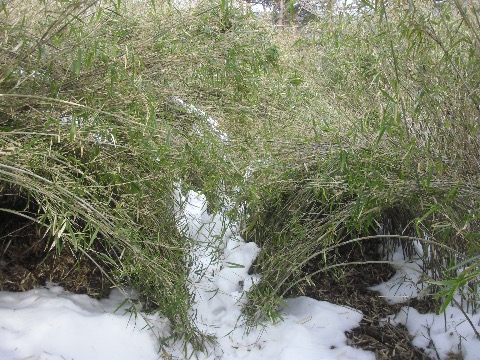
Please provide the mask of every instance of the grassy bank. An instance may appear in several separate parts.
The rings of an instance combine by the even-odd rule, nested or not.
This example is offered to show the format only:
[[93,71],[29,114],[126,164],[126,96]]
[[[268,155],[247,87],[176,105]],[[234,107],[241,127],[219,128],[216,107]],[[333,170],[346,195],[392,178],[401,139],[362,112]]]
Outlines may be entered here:
[[[274,318],[277,303],[285,293],[302,292],[301,281],[308,283],[313,273],[328,271],[333,267],[340,272],[355,264],[344,263],[338,268],[342,253],[354,251],[354,263],[366,263],[363,243],[374,241],[379,244],[391,243],[392,238],[371,235],[393,235],[409,250],[410,239],[420,239],[428,255],[425,271],[436,279],[452,279],[459,275],[452,265],[464,260],[467,267],[463,275],[472,280],[477,272],[478,234],[478,137],[479,101],[478,30],[473,25],[478,19],[478,9],[472,6],[465,8],[456,3],[418,4],[406,11],[371,3],[366,5],[358,15],[325,15],[320,21],[307,24],[296,37],[289,34],[282,39],[295,56],[286,61],[294,65],[302,81],[302,93],[296,106],[302,109],[301,117],[292,122],[286,137],[303,138],[299,143],[273,145],[271,165],[259,173],[252,185],[260,200],[252,205],[253,223],[247,234],[261,244],[263,251],[259,262],[265,280],[258,289],[258,302],[252,301],[249,310],[270,313]],[[442,302],[456,280],[431,289],[440,292]],[[465,289],[476,299],[476,279]],[[349,246],[339,246],[348,240]]]
[[[432,288],[446,299],[451,286],[468,286],[475,302],[479,229],[479,122],[480,44],[478,6],[449,2],[435,5],[421,2],[403,11],[369,2],[355,15],[328,13],[304,26],[273,27],[269,22],[228,4],[204,3],[188,10],[161,3],[133,2],[22,2],[14,0],[2,5],[0,17],[4,34],[0,51],[0,206],[4,219],[22,219],[36,228],[47,257],[64,252],[73,254],[79,263],[91,259],[102,269],[103,277],[114,285],[134,287],[147,309],[160,311],[172,321],[173,334],[201,347],[205,337],[190,325],[188,311],[192,300],[187,290],[185,256],[190,243],[177,232],[172,192],[177,184],[205,192],[214,211],[220,209],[224,193],[243,211],[231,211],[231,218],[243,218],[244,235],[262,248],[255,270],[262,274],[262,282],[252,291],[246,313],[253,319],[278,317],[277,307],[285,294],[299,294],[314,272],[340,271],[355,264],[341,263],[343,251],[356,253],[351,263],[365,263],[365,243],[389,244],[399,240],[408,252],[413,238],[422,241],[429,256],[425,266],[433,280],[455,280]],[[22,240],[6,230],[0,248],[8,263],[10,243]],[[459,278],[454,265],[460,263],[466,268]],[[219,122],[214,127],[208,117]]]

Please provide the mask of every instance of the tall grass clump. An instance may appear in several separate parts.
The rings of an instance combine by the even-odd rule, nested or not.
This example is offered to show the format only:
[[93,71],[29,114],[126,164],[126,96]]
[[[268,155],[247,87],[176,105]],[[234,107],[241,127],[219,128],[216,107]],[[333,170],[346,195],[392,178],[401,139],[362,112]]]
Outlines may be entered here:
[[38,2],[14,1],[2,4],[2,25],[6,35],[2,37],[2,64],[0,106],[4,121],[0,134],[2,154],[0,164],[1,191],[5,199],[11,196],[29,199],[26,207],[9,209],[2,206],[2,211],[25,217],[41,226],[42,237],[48,238],[50,251],[74,253],[79,260],[91,258],[100,268],[105,278],[116,286],[129,286],[138,291],[147,309],[158,309],[170,319],[174,330],[194,335],[187,314],[190,300],[185,283],[186,270],[183,264],[184,241],[177,232],[174,218],[172,192],[176,169],[173,160],[177,155],[168,143],[166,119],[157,119],[153,97],[142,83],[143,63],[134,43],[141,35],[142,25],[134,14],[128,14],[124,4],[89,1],[61,3],[54,1]]
[[[192,300],[188,291],[187,278],[188,270],[183,261],[190,242],[179,234],[175,218],[173,190],[181,180],[186,187],[204,188],[214,194],[214,184],[234,173],[219,139],[202,116],[177,103],[178,98],[189,103],[199,91],[216,91],[213,83],[200,90],[207,70],[194,54],[212,60],[215,68],[219,50],[211,55],[205,54],[208,39],[225,30],[220,15],[217,28],[208,31],[205,19],[190,10],[180,14],[167,5],[125,1],[119,2],[79,1],[17,1],[2,2],[0,17],[2,32],[0,56],[0,188],[2,213],[25,218],[39,226],[42,239],[48,239],[45,254],[71,252],[80,262],[89,259],[95,262],[112,285],[135,288],[145,309],[159,311],[171,321],[173,337],[181,338],[197,349],[202,347],[205,336],[193,327],[188,311]],[[246,96],[240,76],[225,74],[236,79],[232,91],[234,97]],[[197,37],[199,32],[205,33],[205,38]],[[197,34],[189,35],[190,26]]]
[[279,143],[271,147],[269,166],[254,172],[250,189],[258,200],[250,203],[250,219],[246,231],[248,237],[260,243],[262,250],[258,262],[264,280],[252,295],[246,313],[276,318],[278,305],[285,294],[302,293],[302,283],[308,282],[315,273],[350,265],[338,263],[343,248],[349,246],[357,256],[355,263],[364,263],[364,244],[374,241],[379,245],[391,243],[392,236],[411,254],[411,240],[420,240],[425,250],[425,272],[432,282],[432,291],[447,304],[454,290],[461,286],[469,293],[468,301],[477,305],[479,233],[479,102],[480,67],[478,17],[479,9],[477,3],[447,2],[415,2],[406,8],[380,2],[362,1],[359,9],[352,13],[328,13],[313,21],[289,38],[280,40],[289,50],[284,59],[304,82],[299,90],[303,103],[302,110],[284,131],[284,135],[297,140],[286,145]]
[[[201,190],[208,196],[211,211],[221,210],[226,195],[239,205],[249,200],[252,191],[245,191],[244,175],[259,164],[265,164],[272,139],[283,134],[284,124],[280,119],[292,120],[292,103],[301,99],[295,69],[281,65],[280,50],[269,24],[261,23],[251,14],[226,5],[207,3],[179,11],[168,4],[132,1],[14,1],[2,2],[0,17],[3,32],[0,53],[0,208],[3,214],[29,219],[40,231],[39,241],[46,240],[45,256],[67,252],[74,255],[79,262],[91,260],[100,268],[104,277],[114,286],[131,287],[138,292],[144,309],[158,311],[170,320],[173,338],[182,339],[198,351],[209,338],[194,327],[189,310],[193,301],[188,290],[188,270],[185,261],[191,242],[178,232],[173,192],[179,186]],[[234,208],[229,216],[238,219],[242,214]],[[0,243],[2,251],[10,244]]]
[[180,11],[167,3],[130,1],[8,1],[1,4],[0,91],[0,211],[37,223],[42,237],[48,241],[45,254],[71,252],[80,260],[92,259],[114,286],[135,288],[146,310],[158,310],[172,322],[172,337],[181,338],[199,350],[209,338],[192,326],[186,255],[191,244],[177,229],[173,192],[179,185],[206,193],[210,212],[220,211],[228,197],[236,206],[229,213],[231,219],[241,220],[244,235],[262,247],[255,269],[263,279],[250,293],[246,313],[253,320],[261,316],[276,320],[283,295],[302,292],[302,284],[316,273],[342,267],[340,252],[349,247],[360,254],[353,262],[361,262],[367,241],[387,245],[386,235],[397,239],[409,251],[412,239],[420,239],[426,248],[425,268],[437,288],[432,289],[448,301],[452,288],[478,286],[479,185],[478,86],[480,79],[478,7],[457,2],[437,4],[419,2],[402,11],[384,3],[363,1],[363,7],[354,14],[329,12],[301,28],[294,26],[275,27],[227,2],[204,2]]

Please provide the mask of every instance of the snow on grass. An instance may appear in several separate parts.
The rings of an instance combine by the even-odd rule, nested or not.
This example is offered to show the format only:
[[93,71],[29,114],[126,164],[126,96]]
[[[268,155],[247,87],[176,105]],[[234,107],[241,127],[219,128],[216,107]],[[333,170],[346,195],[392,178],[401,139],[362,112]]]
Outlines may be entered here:
[[[381,323],[391,323],[395,325],[404,325],[413,337],[413,345],[423,349],[431,358],[443,360],[448,359],[451,353],[460,353],[465,360],[480,359],[480,340],[476,336],[473,326],[480,332],[480,314],[473,314],[465,309],[460,310],[457,306],[448,306],[443,314],[437,315],[432,313],[422,314],[412,307],[404,306],[398,313],[389,316],[381,321]],[[417,255],[412,259],[405,258],[401,246],[397,247],[389,259],[394,263],[397,270],[396,274],[386,282],[370,288],[379,292],[390,303],[402,303],[411,299],[428,295],[427,288],[421,279],[423,264],[422,257],[424,253],[420,242],[413,242]],[[456,294],[455,298],[459,304],[463,303],[460,294]],[[465,315],[469,317],[469,322]]]
[[181,231],[192,240],[192,248],[187,262],[191,263],[190,282],[190,290],[197,301],[191,311],[195,316],[195,324],[200,330],[216,338],[217,345],[210,346],[200,358],[205,359],[374,359],[374,354],[348,346],[345,332],[357,326],[363,315],[355,310],[303,297],[287,299],[285,307],[279,311],[284,320],[276,324],[264,322],[257,328],[247,333],[245,324],[241,313],[242,307],[248,300],[248,290],[261,279],[258,275],[249,274],[249,270],[260,250],[253,242],[247,243],[238,235],[238,226],[230,222],[224,214],[209,214],[207,210],[207,202],[204,195],[191,191],[185,196],[177,191],[176,195],[179,206],[176,213],[182,225]]
[[[218,122],[202,110],[191,104],[189,104],[183,100],[177,97],[172,97],[171,100],[174,103],[185,109],[188,113],[193,114],[199,117],[204,120],[209,127],[213,134],[217,136],[225,143],[229,142],[227,134],[220,130],[219,131],[219,126]],[[196,130],[198,134],[204,134],[197,126]]]
[[[303,297],[286,300],[284,308],[279,310],[284,320],[276,324],[264,322],[257,328],[247,333],[241,313],[242,306],[248,301],[248,291],[261,277],[249,273],[249,268],[260,250],[256,244],[245,242],[238,234],[238,227],[221,214],[208,214],[205,196],[191,191],[185,196],[177,191],[177,200],[183,205],[178,207],[177,214],[182,224],[181,229],[191,240],[191,250],[186,255],[190,265],[190,289],[195,298],[195,304],[191,311],[199,329],[216,338],[216,344],[209,347],[205,353],[199,354],[199,359],[374,359],[374,354],[348,346],[345,332],[357,326],[362,317],[361,313],[355,310]],[[172,343],[160,350],[157,338],[167,337],[169,333],[168,321],[158,314],[152,315],[140,314],[135,318],[124,303],[125,297],[119,290],[114,289],[109,298],[99,301],[84,295],[71,294],[50,283],[47,287],[22,293],[0,292],[0,360],[23,359],[55,360],[60,359],[93,360],[118,359],[155,360],[165,356],[184,359],[182,343]]]

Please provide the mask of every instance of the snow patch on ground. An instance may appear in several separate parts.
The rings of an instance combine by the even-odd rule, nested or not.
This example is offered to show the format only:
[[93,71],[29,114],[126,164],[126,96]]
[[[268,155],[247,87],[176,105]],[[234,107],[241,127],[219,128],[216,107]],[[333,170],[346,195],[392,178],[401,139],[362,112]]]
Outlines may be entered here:
[[[275,324],[264,322],[247,333],[241,313],[242,307],[248,300],[248,290],[261,279],[258,275],[249,274],[249,268],[260,251],[255,243],[247,243],[238,235],[238,225],[230,222],[224,214],[208,214],[205,195],[190,191],[185,197],[177,190],[176,195],[179,203],[177,215],[181,221],[181,230],[191,239],[191,247],[186,257],[190,264],[190,289],[196,300],[191,312],[195,319],[195,325],[205,333],[216,337],[217,344],[208,348],[206,352],[198,355],[198,359],[269,359],[274,360],[317,359],[332,359],[373,360],[375,354],[348,346],[345,332],[357,326],[363,315],[358,311],[305,297],[287,299],[283,308],[279,310],[284,320]],[[159,338],[166,338],[170,331],[168,321],[158,314],[149,315],[139,312],[136,318],[129,309],[130,303],[125,303],[126,296],[117,289],[113,289],[109,298],[98,301],[87,296],[68,293],[58,286],[49,283],[47,287],[22,293],[0,292],[0,360],[22,359],[57,360],[63,359],[92,360],[118,359],[154,360],[164,358],[184,359],[183,344],[179,342],[171,343],[159,350]]]
[[[127,305],[121,306],[126,297],[117,289],[112,290],[109,298],[99,301],[88,296],[68,293],[58,286],[49,283],[45,288],[36,289],[21,293],[0,292],[0,359],[37,359],[41,360],[66,359],[102,360],[109,359],[125,360],[138,359],[158,359],[155,335],[162,336],[157,330],[168,331],[167,321],[158,315],[151,315],[135,318],[126,310]],[[157,333],[149,330],[152,325]]]
[[[437,315],[432,313],[422,314],[412,307],[404,306],[398,313],[381,320],[381,324],[390,323],[397,325],[404,325],[413,337],[413,345],[423,349],[433,359],[447,360],[451,353],[461,353],[465,360],[479,359],[480,349],[480,339],[477,338],[472,325],[480,332],[480,314],[473,314],[452,305],[447,307],[443,314]],[[420,242],[414,242],[416,256],[410,259],[405,257],[401,246],[398,246],[388,260],[392,261],[397,269],[396,274],[388,281],[370,288],[379,292],[388,302],[393,304],[406,302],[410,299],[423,297],[428,295],[428,289],[422,280],[423,258],[424,253]],[[463,303],[458,293],[455,298],[459,304]],[[470,321],[465,318],[466,313]]]
[[[436,315],[431,313],[421,314],[415,309],[411,307],[403,307],[398,314],[389,316],[381,322],[389,322],[396,325],[401,324],[405,326],[414,338],[412,342],[414,346],[424,349],[427,354],[434,359],[439,359],[444,360],[448,359],[449,353],[461,353],[464,360],[475,360],[479,358],[480,350],[480,341],[476,337],[471,325],[466,319],[460,309],[453,307],[448,307],[444,314]],[[473,325],[479,330],[480,314],[473,315],[469,314],[469,317]]]
[[[374,354],[348,346],[345,332],[357,327],[362,317],[361,313],[352,309],[304,297],[286,299],[285,304],[279,311],[284,320],[274,324],[264,322],[248,332],[241,312],[248,299],[248,291],[262,279],[248,271],[260,250],[255,243],[247,243],[240,237],[238,224],[230,222],[226,215],[227,209],[217,214],[208,213],[206,196],[190,190],[185,196],[178,190],[175,194],[177,201],[176,213],[182,233],[190,239],[190,249],[185,255],[190,268],[189,288],[196,301],[191,310],[196,325],[200,330],[216,339],[216,344],[208,347],[205,353],[198,354],[198,359],[269,359],[273,360],[306,359],[374,359]],[[96,300],[85,295],[70,294],[52,283],[45,287],[22,293],[0,292],[0,359],[33,359],[46,360],[69,359],[85,360],[124,359],[153,360],[165,358],[184,359],[182,342],[174,342],[160,349],[158,339],[166,339],[170,333],[169,322],[159,314],[143,314],[138,307],[136,317],[127,298],[134,299],[134,294],[113,289],[108,299]],[[480,342],[475,336],[472,325],[480,331],[480,314],[468,314],[470,322],[459,308],[450,306],[443,315],[421,314],[406,305],[399,313],[388,316],[381,323],[403,324],[414,338],[412,344],[424,349],[432,358],[447,359],[450,352],[461,353],[464,359],[477,359],[480,352]],[[391,258],[398,270],[396,275],[387,282],[374,287],[388,301],[396,303],[427,294],[421,276],[423,249],[416,243],[417,257],[406,260],[400,247],[395,250]]]
[[358,326],[363,314],[354,310],[305,297],[287,299],[285,308],[279,310],[283,318],[281,322],[274,324],[264,322],[248,333],[241,313],[243,305],[248,302],[248,292],[252,286],[260,281],[260,275],[249,274],[249,270],[260,250],[253,242],[247,243],[239,236],[238,225],[230,222],[224,213],[209,215],[205,195],[190,190],[185,197],[177,190],[176,195],[178,205],[177,214],[182,232],[192,240],[192,247],[187,261],[191,264],[190,279],[190,290],[197,301],[191,310],[195,317],[195,324],[200,330],[216,338],[218,345],[209,347],[207,352],[202,355],[202,359],[349,359],[374,359],[373,353],[349,347],[344,332]]
[[369,289],[379,292],[385,299],[388,303],[393,304],[403,303],[413,298],[425,295],[425,287],[422,281],[423,270],[423,260],[422,262],[423,250],[421,245],[418,241],[413,243],[415,250],[416,256],[412,258],[405,258],[403,251],[401,246],[397,246],[392,254],[386,260],[391,261],[393,267],[397,270],[394,276],[385,282],[374,286]]

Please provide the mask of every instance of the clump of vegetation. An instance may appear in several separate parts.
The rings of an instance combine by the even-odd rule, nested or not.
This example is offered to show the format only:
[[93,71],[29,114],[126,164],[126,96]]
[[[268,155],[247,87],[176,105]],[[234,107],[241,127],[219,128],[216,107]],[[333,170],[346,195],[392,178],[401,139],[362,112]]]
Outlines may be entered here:
[[[187,271],[184,261],[186,242],[178,233],[175,219],[173,197],[174,184],[183,178],[191,186],[200,184],[209,164],[217,164],[222,156],[214,147],[215,141],[194,136],[196,127],[205,126],[182,108],[172,105],[171,96],[183,96],[182,88],[170,89],[167,83],[173,79],[178,83],[182,82],[176,73],[178,67],[188,63],[187,55],[192,44],[182,39],[165,40],[169,47],[161,52],[157,44],[163,31],[172,31],[173,24],[153,23],[163,16],[145,4],[88,1],[61,3],[56,1],[32,2],[14,1],[2,4],[2,24],[6,35],[2,37],[0,89],[0,111],[3,119],[0,135],[0,187],[2,212],[37,224],[38,241],[43,241],[46,255],[52,257],[56,253],[72,253],[79,263],[90,261],[97,265],[111,285],[134,287],[147,309],[160,311],[172,321],[173,335],[183,336],[194,345],[201,346],[203,340],[197,330],[192,328],[188,312],[191,301],[186,282]],[[3,236],[1,247],[7,266],[13,266],[12,241],[15,228]],[[171,72],[164,76],[160,73],[161,65],[171,67]]]
[[[302,81],[301,118],[292,123],[287,136],[297,138],[300,133],[306,134],[302,141],[289,147],[279,144],[272,146],[270,166],[258,170],[253,187],[259,201],[251,203],[252,224],[247,234],[263,247],[259,262],[264,280],[253,295],[248,311],[276,316],[277,305],[285,294],[302,292],[301,283],[307,284],[315,273],[355,265],[338,263],[346,243],[355,244],[354,251],[358,254],[356,263],[366,263],[363,243],[374,241],[383,245],[395,238],[409,251],[412,239],[420,240],[425,248],[425,271],[434,279],[456,278],[458,269],[451,266],[461,261],[470,280],[470,301],[477,302],[476,284],[479,220],[478,154],[479,146],[479,97],[478,86],[480,78],[478,36],[478,8],[471,4],[467,6],[459,3],[417,3],[405,9],[378,3],[362,2],[363,6],[357,13],[326,14],[317,22],[310,22],[299,34],[281,39],[295,50],[290,60]],[[446,305],[458,283],[453,279],[449,282],[436,282],[432,289]]]
[[[20,291],[49,280],[58,281],[77,291],[92,265],[97,266],[105,283],[85,287],[90,294],[102,296],[107,286],[132,287],[137,291],[145,309],[160,312],[171,320],[173,338],[182,338],[199,350],[208,338],[192,325],[185,258],[190,242],[178,233],[173,192],[180,183],[186,188],[200,189],[208,195],[213,212],[221,207],[219,192],[235,195],[243,181],[243,171],[253,155],[236,136],[243,128],[257,131],[255,112],[261,113],[260,97],[267,97],[260,83],[271,74],[278,72],[278,50],[267,27],[257,21],[251,13],[242,13],[229,6],[205,4],[180,12],[166,4],[131,1],[113,2],[83,1],[62,3],[57,1],[31,2],[10,1],[2,3],[1,19],[5,33],[2,39],[0,89],[0,203],[6,226],[1,234],[0,253],[7,268],[0,277],[7,282],[27,274],[33,280],[16,287]],[[213,116],[224,129],[233,126],[228,144],[211,125],[205,114]],[[46,273],[37,263],[48,264],[63,270]],[[65,277],[76,272],[78,276],[70,284]],[[12,272],[20,263],[23,271]],[[25,256],[18,256],[18,251],[25,251]]]
[[[251,292],[245,312],[253,320],[263,317],[276,320],[283,295],[299,293],[315,274],[367,262],[365,243],[386,244],[394,238],[408,250],[413,239],[421,240],[428,254],[424,265],[435,282],[434,290],[448,303],[453,288],[468,286],[477,295],[479,215],[479,128],[480,38],[477,6],[456,1],[438,4],[419,2],[402,11],[383,3],[363,1],[363,7],[353,14],[327,12],[303,26],[276,27],[229,2],[205,3],[178,11],[171,5],[152,2],[44,1],[10,1],[1,3],[0,92],[0,211],[35,225],[36,240],[42,241],[45,257],[68,252],[80,263],[93,262],[112,285],[134,287],[147,309],[160,312],[172,321],[173,336],[181,337],[199,350],[207,338],[191,325],[185,254],[190,243],[177,231],[173,192],[177,184],[204,191],[214,212],[220,209],[225,195],[240,206],[229,214],[233,218],[243,218],[245,236],[263,248],[255,267],[263,279]],[[9,265],[16,230],[9,227],[0,237],[0,253]],[[354,260],[341,264],[341,252],[346,248],[359,254]],[[213,129],[208,116],[219,122],[218,129]],[[465,267],[459,278],[456,266]],[[228,140],[218,135],[225,130]]]

